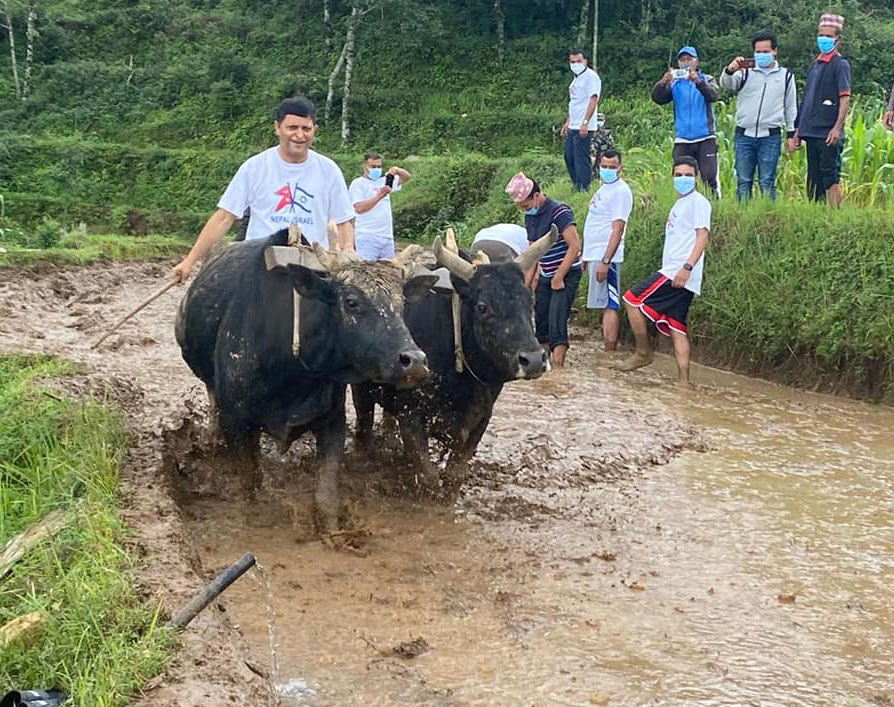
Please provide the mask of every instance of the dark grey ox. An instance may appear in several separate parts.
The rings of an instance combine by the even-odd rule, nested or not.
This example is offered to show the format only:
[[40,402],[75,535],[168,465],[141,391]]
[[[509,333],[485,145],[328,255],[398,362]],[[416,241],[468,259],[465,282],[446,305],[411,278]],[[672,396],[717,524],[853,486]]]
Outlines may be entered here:
[[477,253],[474,262],[444,248],[437,237],[433,247],[437,263],[450,271],[452,285],[460,299],[461,340],[464,363],[462,373],[456,370],[451,296],[433,292],[405,308],[404,318],[414,339],[426,353],[432,374],[430,379],[414,390],[400,390],[390,385],[364,384],[351,386],[357,417],[356,441],[361,449],[371,448],[374,405],[378,404],[398,421],[405,450],[412,464],[418,469],[421,483],[426,490],[435,491],[440,483],[439,474],[429,455],[429,437],[441,441],[450,458],[444,486],[451,491],[457,490],[465,478],[469,461],[474,454],[491,418],[494,405],[505,383],[517,379],[536,379],[549,369],[547,354],[536,340],[532,322],[533,300],[530,290],[524,285],[524,272],[533,267],[558,237],[555,228],[514,259],[491,263],[487,253]]
[[[176,336],[186,363],[208,388],[224,441],[235,455],[249,491],[257,486],[257,457],[260,432],[267,432],[283,449],[307,430],[315,433],[319,464],[314,501],[323,532],[336,525],[339,510],[338,473],[345,440],[345,384],[369,380],[401,387],[415,385],[428,376],[425,353],[414,343],[402,317],[404,299],[422,298],[437,278],[430,275],[405,278],[399,257],[392,263],[343,263],[316,245],[315,253],[325,273],[295,263],[268,271],[265,259],[266,248],[286,245],[288,233],[285,229],[265,239],[235,243],[205,265],[182,300],[176,323]],[[300,354],[293,353],[293,291],[300,293]]]

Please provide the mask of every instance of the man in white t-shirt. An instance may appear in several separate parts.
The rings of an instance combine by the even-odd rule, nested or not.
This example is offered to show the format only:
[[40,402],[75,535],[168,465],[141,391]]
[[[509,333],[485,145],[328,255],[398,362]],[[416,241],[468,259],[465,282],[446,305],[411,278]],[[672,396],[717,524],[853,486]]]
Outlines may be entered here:
[[571,181],[576,192],[588,190],[592,178],[591,143],[593,134],[597,129],[597,109],[602,90],[602,82],[597,73],[587,65],[587,57],[583,50],[575,49],[569,52],[569,64],[574,77],[568,88],[569,93],[568,116],[561,130],[561,134],[565,139],[564,157]]
[[602,314],[602,331],[605,350],[611,352],[616,350],[619,332],[620,290],[621,264],[624,258],[624,238],[633,203],[632,191],[621,176],[622,158],[618,151],[608,150],[601,156],[599,169],[602,185],[590,200],[584,229],[583,260],[589,264],[589,277],[587,307],[600,310]]
[[636,349],[632,356],[617,366],[619,370],[631,371],[650,364],[653,360],[648,338],[647,319],[653,322],[660,333],[671,337],[678,369],[678,382],[688,386],[690,353],[686,322],[692,298],[700,294],[705,250],[710,229],[711,203],[695,189],[699,163],[694,158],[682,155],[674,160],[673,176],[677,199],[667,219],[661,269],[626,292],[624,296],[629,322],[635,337]]
[[393,165],[383,176],[382,171],[382,155],[370,151],[364,155],[363,175],[353,180],[349,189],[349,194],[356,216],[354,228],[357,253],[367,260],[379,260],[392,259],[395,253],[393,229],[393,220],[390,199],[390,194],[401,189],[402,185],[408,182],[412,175],[406,170]]
[[528,245],[526,229],[520,225],[507,223],[500,223],[479,230],[475,236],[471,248],[473,254],[481,249],[487,252],[489,256],[493,253],[499,253],[505,245],[511,252],[505,252],[506,256],[513,259],[526,249]]
[[339,246],[344,251],[354,251],[353,211],[343,175],[334,161],[310,149],[317,128],[315,106],[310,100],[303,98],[286,98],[279,107],[273,125],[279,144],[251,157],[240,166],[220,200],[217,209],[207,221],[189,254],[174,269],[174,274],[181,282],[187,279],[192,268],[250,207],[250,216],[246,239],[263,238],[297,223],[306,242],[327,244],[327,224],[331,219],[336,225]]

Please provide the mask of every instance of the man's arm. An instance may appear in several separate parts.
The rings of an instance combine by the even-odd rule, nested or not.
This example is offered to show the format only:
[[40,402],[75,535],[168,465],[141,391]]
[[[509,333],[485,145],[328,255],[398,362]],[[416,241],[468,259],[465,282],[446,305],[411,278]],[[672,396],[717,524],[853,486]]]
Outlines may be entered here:
[[741,56],[735,58],[724,70],[721,74],[720,79],[720,85],[724,88],[731,90],[737,93],[741,88],[741,83],[744,77],[744,71],[739,69],[739,64],[745,60]]
[[[691,267],[695,265],[703,254],[707,243],[709,232],[708,228],[696,228],[696,241],[690,254],[686,261]],[[678,288],[683,287],[689,279],[691,272],[681,267],[673,279],[672,286]]]
[[397,176],[399,180],[401,186],[405,185],[411,178],[411,173],[407,170],[403,168],[396,166],[392,166],[385,174],[393,174]]
[[184,282],[189,277],[192,266],[202,259],[215,244],[220,241],[236,220],[236,216],[223,209],[218,208],[207,221],[200,233],[195,243],[188,254],[173,270],[173,276],[180,282]]
[[594,94],[590,98],[581,123],[580,130],[581,135],[585,135],[589,130],[589,122],[596,111],[598,106],[599,96]]
[[368,212],[373,208],[391,192],[391,187],[383,186],[377,191],[375,195],[366,200],[358,201],[353,204],[354,211],[358,214],[362,214]]
[[840,140],[842,130],[844,126],[851,99],[850,95],[840,96],[840,102],[838,116],[835,124],[829,132],[825,141],[827,145],[837,144]]
[[626,225],[626,221],[621,219],[614,219],[612,223],[610,238],[600,262],[596,265],[595,276],[597,282],[603,282],[607,276],[609,266],[604,261],[611,261],[615,254],[620,244]]
[[669,103],[673,100],[673,94],[671,88],[671,78],[670,69],[653,87],[651,95],[653,101],[661,105]]
[[703,74],[704,78],[699,77],[695,82],[696,86],[707,102],[709,103],[718,101],[720,97],[720,90],[713,76]]
[[553,289],[562,289],[564,286],[564,278],[579,255],[581,247],[580,239],[575,225],[572,223],[563,230],[562,235],[568,249],[562,261],[553,276],[552,281]]
[[338,237],[338,244],[341,251],[346,252],[355,252],[355,242],[353,221],[350,220],[336,225]]

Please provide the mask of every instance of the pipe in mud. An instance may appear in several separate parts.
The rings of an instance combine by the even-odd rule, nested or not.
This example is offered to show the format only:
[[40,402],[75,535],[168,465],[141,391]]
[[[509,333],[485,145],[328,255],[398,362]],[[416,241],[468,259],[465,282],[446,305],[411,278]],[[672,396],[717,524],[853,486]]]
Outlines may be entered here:
[[184,606],[174,613],[168,625],[180,629],[185,628],[202,610],[237,580],[250,568],[256,564],[256,557],[251,553],[246,553],[242,557],[219,574],[215,579],[196,595]]

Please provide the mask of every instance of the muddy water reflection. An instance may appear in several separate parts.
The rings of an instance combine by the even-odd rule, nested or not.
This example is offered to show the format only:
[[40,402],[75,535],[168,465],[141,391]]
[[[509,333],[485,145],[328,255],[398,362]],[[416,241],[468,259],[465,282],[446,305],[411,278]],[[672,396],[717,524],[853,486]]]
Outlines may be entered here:
[[[276,606],[281,681],[304,681],[294,703],[321,705],[531,705],[646,704],[865,705],[894,703],[894,610],[893,606],[894,500],[890,462],[894,458],[893,411],[794,391],[700,368],[696,390],[683,395],[668,385],[672,362],[661,360],[654,369],[623,377],[605,370],[599,354],[577,351],[576,367],[533,384],[510,385],[482,449],[468,493],[456,510],[368,494],[356,503],[354,518],[372,532],[367,558],[335,553],[302,541],[289,520],[269,513],[247,528],[243,516],[211,500],[194,503],[192,525],[207,567],[221,565],[244,549],[252,549],[271,570]],[[228,591],[226,605],[258,658],[267,654],[266,604],[249,582]],[[387,654],[390,648],[421,635],[433,650],[410,661]],[[696,440],[672,415],[698,429],[708,451],[683,451],[668,463],[655,465]]]

